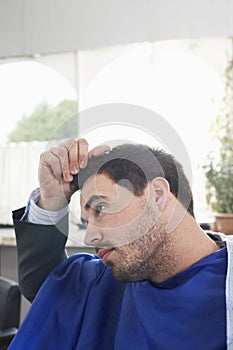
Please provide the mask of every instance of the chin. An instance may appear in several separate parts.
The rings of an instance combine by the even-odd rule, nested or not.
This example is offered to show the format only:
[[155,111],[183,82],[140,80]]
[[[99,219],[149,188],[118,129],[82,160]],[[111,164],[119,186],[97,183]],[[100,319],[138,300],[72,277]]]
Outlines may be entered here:
[[119,282],[125,283],[132,282],[136,282],[142,280],[144,280],[140,278],[140,277],[131,272],[123,270],[115,269],[117,268],[112,268],[112,273],[114,278]]
[[130,278],[128,278],[130,277],[122,274],[121,275],[117,274],[114,274],[113,272],[113,276],[115,280],[122,283],[134,282],[136,281]]
[[130,278],[129,274],[125,271],[120,269],[113,264],[113,263],[109,261],[105,264],[110,268],[111,268],[112,272],[112,274],[115,279],[116,280],[120,282],[130,282]]

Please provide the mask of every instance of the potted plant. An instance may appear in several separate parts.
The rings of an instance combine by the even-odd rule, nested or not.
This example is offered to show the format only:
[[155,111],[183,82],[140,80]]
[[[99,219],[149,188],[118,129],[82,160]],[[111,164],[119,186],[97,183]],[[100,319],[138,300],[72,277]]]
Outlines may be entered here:
[[212,126],[212,132],[216,142],[216,149],[211,151],[207,157],[207,161],[204,167],[204,172],[206,177],[207,201],[211,206],[214,213],[215,219],[213,230],[222,232],[228,234],[233,234],[233,60],[230,60],[224,72],[224,95],[222,101],[222,107],[218,116],[216,116],[215,121]]

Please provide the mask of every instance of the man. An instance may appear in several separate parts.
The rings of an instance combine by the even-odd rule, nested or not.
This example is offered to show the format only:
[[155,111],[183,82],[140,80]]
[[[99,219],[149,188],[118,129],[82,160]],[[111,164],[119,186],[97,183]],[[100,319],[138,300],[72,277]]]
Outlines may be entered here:
[[[233,349],[231,278],[233,272],[231,263],[233,248],[232,242],[222,235],[206,234],[194,220],[192,192],[181,166],[170,154],[141,145],[122,145],[110,150],[103,145],[89,152],[87,142],[82,139],[78,141],[70,140],[41,155],[39,176],[40,190],[33,193],[25,212],[21,210],[14,213],[19,259],[20,284],[25,296],[32,301],[38,289],[42,285],[25,320],[9,349],[82,349],[108,350],[143,349],[177,349],[182,350],[193,349]],[[66,259],[64,248],[66,238],[61,232],[67,224],[67,205],[72,195],[77,189],[81,191],[81,219],[86,228],[85,243],[96,248],[99,257],[85,254],[71,256]]]

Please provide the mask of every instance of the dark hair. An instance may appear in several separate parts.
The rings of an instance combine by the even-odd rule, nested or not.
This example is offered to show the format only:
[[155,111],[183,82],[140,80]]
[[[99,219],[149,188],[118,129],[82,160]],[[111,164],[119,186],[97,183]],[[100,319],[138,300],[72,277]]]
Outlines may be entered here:
[[189,182],[184,173],[182,165],[170,154],[160,149],[154,149],[145,145],[137,144],[124,144],[113,148],[111,151],[100,156],[92,157],[88,162],[87,167],[81,170],[78,175],[74,177],[72,184],[77,188],[81,189],[85,181],[91,176],[95,174],[105,174],[115,182],[127,188],[134,193],[134,195],[139,196],[142,194],[149,181],[156,177],[162,177],[166,179],[170,186],[170,190],[189,212],[194,217],[193,204],[193,197]]

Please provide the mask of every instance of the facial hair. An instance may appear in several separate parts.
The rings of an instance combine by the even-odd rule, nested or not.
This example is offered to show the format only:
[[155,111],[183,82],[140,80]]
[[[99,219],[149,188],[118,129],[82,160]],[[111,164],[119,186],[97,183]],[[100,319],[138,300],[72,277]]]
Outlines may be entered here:
[[124,245],[115,247],[114,255],[115,259],[107,261],[107,265],[112,269],[112,273],[116,280],[123,282],[130,282],[146,280],[155,280],[157,274],[161,274],[161,271],[166,270],[171,263],[171,259],[169,239],[166,234],[165,225],[160,224],[156,218],[157,215],[150,203],[146,203],[144,207],[143,213],[137,223],[132,232],[129,231],[130,242]]

